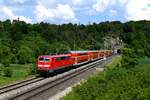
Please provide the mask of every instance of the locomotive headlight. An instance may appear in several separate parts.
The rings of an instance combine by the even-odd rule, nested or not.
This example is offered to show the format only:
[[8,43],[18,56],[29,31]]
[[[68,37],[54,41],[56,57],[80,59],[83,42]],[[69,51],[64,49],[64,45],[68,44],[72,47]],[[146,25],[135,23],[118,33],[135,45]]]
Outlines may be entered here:
[[49,67],[51,65],[44,65],[44,67]]
[[38,65],[38,67],[41,67],[43,65]]

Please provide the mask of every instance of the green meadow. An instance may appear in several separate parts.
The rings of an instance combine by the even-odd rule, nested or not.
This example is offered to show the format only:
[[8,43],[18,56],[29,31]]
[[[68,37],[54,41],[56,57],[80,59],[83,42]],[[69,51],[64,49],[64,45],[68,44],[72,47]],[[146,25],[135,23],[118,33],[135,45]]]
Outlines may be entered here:
[[3,73],[4,67],[1,67],[0,74],[0,86],[12,83],[14,82],[23,80],[30,77],[33,77],[33,75],[30,75],[31,66],[34,66],[31,64],[27,64],[23,65],[19,64],[11,64],[9,67],[9,68],[12,72],[12,76],[11,77],[7,77],[3,75]]

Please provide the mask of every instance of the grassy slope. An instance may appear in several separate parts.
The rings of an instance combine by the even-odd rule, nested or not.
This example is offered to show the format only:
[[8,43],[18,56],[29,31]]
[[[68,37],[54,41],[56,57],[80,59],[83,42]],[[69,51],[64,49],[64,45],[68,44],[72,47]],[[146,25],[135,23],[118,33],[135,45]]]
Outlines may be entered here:
[[87,82],[77,86],[73,88],[73,91],[66,96],[61,99],[66,100],[107,100],[149,100],[150,96],[150,59],[146,58],[147,59],[142,59],[140,60],[140,64],[134,68],[132,68],[128,70],[123,68],[119,68],[115,67],[115,68],[110,67],[111,66],[115,66],[115,64],[114,63],[118,60],[113,61],[113,63],[110,63],[108,68],[102,73],[100,73],[94,76],[87,81]]
[[28,75],[29,69],[31,67],[28,67],[32,65],[20,65],[14,64],[9,67],[13,70],[13,76],[11,78],[2,76],[1,74],[0,77],[0,86],[15,82],[21,80],[25,79],[26,78],[31,76]]

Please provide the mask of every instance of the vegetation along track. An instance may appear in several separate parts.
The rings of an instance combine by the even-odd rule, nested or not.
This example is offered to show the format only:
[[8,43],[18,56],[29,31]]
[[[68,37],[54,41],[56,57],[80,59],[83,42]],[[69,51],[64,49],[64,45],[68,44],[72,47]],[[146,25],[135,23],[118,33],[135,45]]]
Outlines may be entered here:
[[31,86],[25,87],[27,89],[25,89],[20,92],[13,91],[17,93],[14,96],[13,93],[9,93],[12,95],[7,96],[9,95],[3,95],[3,98],[1,99],[15,99],[19,100],[28,99],[41,93],[46,90],[56,86],[62,83],[67,80],[71,79],[76,76],[92,68],[97,66],[98,65],[103,63],[105,61],[104,60],[100,60],[93,62],[85,65],[76,69],[74,69],[70,71],[66,72],[62,74],[57,75],[53,77],[47,78],[38,82],[32,83],[34,84],[28,84]]

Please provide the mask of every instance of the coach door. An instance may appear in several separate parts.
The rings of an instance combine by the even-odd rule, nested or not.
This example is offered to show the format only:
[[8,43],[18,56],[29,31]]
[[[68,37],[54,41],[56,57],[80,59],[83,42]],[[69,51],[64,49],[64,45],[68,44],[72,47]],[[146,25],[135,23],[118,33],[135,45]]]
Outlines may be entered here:
[[70,56],[65,56],[61,57],[61,58],[63,62],[63,66],[67,66],[70,65],[71,61],[70,60]]

